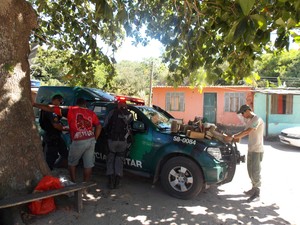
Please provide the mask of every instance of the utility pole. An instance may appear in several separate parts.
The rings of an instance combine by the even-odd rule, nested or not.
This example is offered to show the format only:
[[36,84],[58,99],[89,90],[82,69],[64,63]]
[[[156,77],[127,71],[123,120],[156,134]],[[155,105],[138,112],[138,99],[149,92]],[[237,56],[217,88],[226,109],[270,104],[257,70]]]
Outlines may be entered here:
[[152,91],[153,79],[154,67],[154,63],[152,59],[152,64],[150,78],[150,85],[149,89],[150,87],[149,93],[149,97],[148,106],[151,106],[152,104]]

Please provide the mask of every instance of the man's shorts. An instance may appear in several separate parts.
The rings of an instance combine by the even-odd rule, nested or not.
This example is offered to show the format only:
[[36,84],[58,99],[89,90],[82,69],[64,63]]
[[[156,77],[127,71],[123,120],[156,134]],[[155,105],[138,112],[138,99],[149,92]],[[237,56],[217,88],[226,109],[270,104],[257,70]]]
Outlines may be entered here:
[[68,165],[71,166],[77,166],[81,157],[83,160],[84,168],[90,168],[94,167],[95,157],[94,152],[96,140],[93,138],[89,138],[91,139],[84,140],[72,141],[70,148],[68,159]]

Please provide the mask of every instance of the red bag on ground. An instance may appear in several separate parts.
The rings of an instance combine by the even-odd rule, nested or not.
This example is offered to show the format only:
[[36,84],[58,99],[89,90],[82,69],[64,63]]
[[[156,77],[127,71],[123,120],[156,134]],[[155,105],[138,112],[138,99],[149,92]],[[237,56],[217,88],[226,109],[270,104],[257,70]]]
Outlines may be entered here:
[[[29,206],[28,206],[32,214],[38,215],[50,213],[52,211],[56,209],[55,203],[54,201],[54,197],[50,197],[45,199],[39,200],[29,203]],[[59,178],[54,177],[50,176],[47,176],[43,177],[34,190],[34,192],[40,192],[50,190],[59,189],[63,187],[60,182]]]

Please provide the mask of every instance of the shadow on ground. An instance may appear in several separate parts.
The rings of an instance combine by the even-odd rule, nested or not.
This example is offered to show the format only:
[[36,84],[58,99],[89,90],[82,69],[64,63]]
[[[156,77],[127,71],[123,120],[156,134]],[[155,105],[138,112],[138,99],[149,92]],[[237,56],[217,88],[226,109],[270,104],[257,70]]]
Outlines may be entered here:
[[81,215],[74,211],[72,204],[74,199],[66,196],[56,200],[58,209],[54,212],[43,216],[29,216],[25,223],[39,225],[50,224],[63,225],[68,224],[89,225],[104,224],[108,225],[127,224],[211,224],[217,225],[236,224],[291,224],[275,211],[279,208],[274,204],[266,205],[262,202],[252,203],[247,203],[245,195],[237,194],[225,194],[220,187],[214,186],[204,191],[196,198],[189,200],[182,200],[171,197],[165,193],[160,184],[152,185],[151,180],[146,179],[127,174],[122,181],[121,189],[111,190],[106,187],[107,180],[102,170],[96,170],[93,174],[93,179],[97,182],[97,186],[91,189],[88,194],[84,196],[84,208]]

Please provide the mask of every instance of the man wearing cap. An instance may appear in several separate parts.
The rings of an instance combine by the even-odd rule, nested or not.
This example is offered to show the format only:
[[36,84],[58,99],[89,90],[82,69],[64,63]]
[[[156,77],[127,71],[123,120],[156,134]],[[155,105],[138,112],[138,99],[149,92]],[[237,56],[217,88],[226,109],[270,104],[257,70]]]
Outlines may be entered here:
[[108,140],[108,146],[109,152],[107,156],[106,163],[107,170],[106,171],[106,175],[108,176],[109,182],[108,184],[110,189],[118,188],[120,184],[120,180],[123,175],[123,167],[125,155],[128,148],[128,139],[130,136],[130,124],[133,120],[132,115],[128,110],[125,100],[119,100],[115,109],[111,110],[105,120],[104,124],[104,128],[106,132]]
[[[39,121],[41,127],[44,131],[43,137],[44,145],[44,150],[46,158],[46,161],[50,169],[53,170],[55,164],[58,158],[61,157],[60,160],[61,164],[67,166],[68,151],[65,143],[61,136],[63,131],[65,129],[61,122],[62,117],[52,112],[48,112],[41,109]],[[63,101],[63,97],[58,94],[52,97],[51,104],[57,106],[61,105]]]
[[248,141],[247,167],[249,177],[251,178],[252,188],[248,191],[243,192],[250,197],[246,200],[249,202],[256,200],[259,200],[260,195],[261,177],[260,173],[261,171],[261,162],[263,158],[264,146],[263,138],[264,134],[264,124],[263,120],[254,113],[248,105],[242,105],[237,113],[242,115],[245,120],[246,125],[244,130],[231,136],[225,137],[225,141],[231,141],[235,138],[239,139],[244,137],[248,135],[249,136]]
[[47,111],[56,113],[57,115],[66,117],[68,120],[69,129],[72,142],[69,153],[68,160],[69,171],[71,179],[71,181],[76,182],[76,167],[82,157],[84,166],[83,177],[83,181],[89,181],[94,165],[94,152],[95,144],[101,132],[101,125],[97,116],[93,111],[89,110],[86,106],[86,101],[82,98],[78,98],[75,106],[64,107],[46,105],[37,103],[33,103],[33,106],[41,109]]

